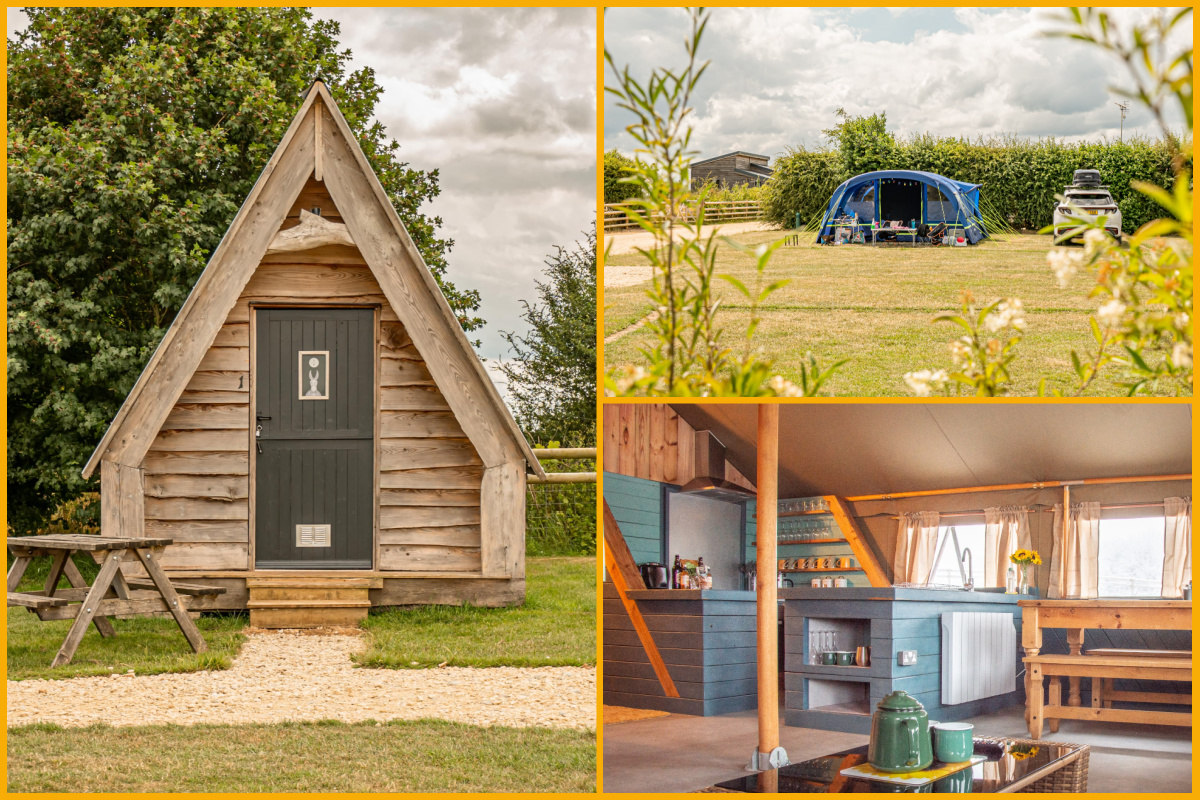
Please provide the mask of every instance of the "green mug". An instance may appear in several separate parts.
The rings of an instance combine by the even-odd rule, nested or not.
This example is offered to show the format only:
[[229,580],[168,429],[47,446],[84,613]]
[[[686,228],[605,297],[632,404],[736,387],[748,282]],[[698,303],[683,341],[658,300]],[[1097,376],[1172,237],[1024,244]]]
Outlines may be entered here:
[[973,734],[973,725],[969,723],[956,722],[939,723],[931,728],[933,736],[933,746],[935,758],[944,763],[959,763],[969,760],[974,753]]
[[973,768],[965,768],[937,781],[933,785],[933,792],[938,793],[973,793]]
[[823,665],[837,665],[837,654],[833,651],[824,651],[821,655]]

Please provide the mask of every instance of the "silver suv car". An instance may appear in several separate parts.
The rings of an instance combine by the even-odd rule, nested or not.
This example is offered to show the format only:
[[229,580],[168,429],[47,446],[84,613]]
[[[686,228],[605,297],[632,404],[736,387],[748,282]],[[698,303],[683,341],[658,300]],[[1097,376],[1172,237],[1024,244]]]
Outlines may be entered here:
[[1056,206],[1053,217],[1054,236],[1057,238],[1062,233],[1084,222],[1092,222],[1096,216],[1103,216],[1103,227],[1119,243],[1122,238],[1122,221],[1120,209],[1107,187],[1100,184],[1100,176],[1098,170],[1076,170],[1073,177],[1073,183],[1064,189],[1062,201]]

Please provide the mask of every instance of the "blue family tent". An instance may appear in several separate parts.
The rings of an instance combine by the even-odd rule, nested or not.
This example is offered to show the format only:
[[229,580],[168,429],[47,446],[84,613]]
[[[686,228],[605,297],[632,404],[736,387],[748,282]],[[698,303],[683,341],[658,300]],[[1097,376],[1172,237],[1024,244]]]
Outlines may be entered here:
[[861,174],[842,183],[834,192],[821,221],[817,241],[832,241],[835,229],[848,226],[859,230],[887,231],[899,227],[905,231],[894,236],[914,238],[918,235],[913,229],[944,225],[953,233],[963,236],[970,244],[975,244],[988,235],[980,213],[980,185],[959,182],[934,173],[909,170],[884,170]]

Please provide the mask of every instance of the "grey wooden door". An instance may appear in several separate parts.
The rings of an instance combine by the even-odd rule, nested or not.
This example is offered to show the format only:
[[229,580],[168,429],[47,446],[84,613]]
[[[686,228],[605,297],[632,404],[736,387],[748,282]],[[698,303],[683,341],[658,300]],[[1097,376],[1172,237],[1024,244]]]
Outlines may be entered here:
[[255,420],[257,442],[255,496],[255,565],[265,569],[368,569],[372,567],[374,459],[374,311],[356,309],[259,309],[256,313]]

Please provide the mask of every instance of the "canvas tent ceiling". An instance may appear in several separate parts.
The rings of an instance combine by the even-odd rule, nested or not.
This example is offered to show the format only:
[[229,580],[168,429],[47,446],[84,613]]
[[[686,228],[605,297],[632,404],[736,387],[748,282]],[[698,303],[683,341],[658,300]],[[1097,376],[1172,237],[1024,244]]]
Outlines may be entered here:
[[[906,403],[900,404],[782,404],[780,416],[779,497],[799,497],[826,494],[848,496],[1042,481],[1187,473],[1191,471],[1191,412],[1189,404]],[[729,462],[756,483],[757,408],[752,404],[674,404],[675,411],[697,430],[711,430],[726,447]]]

